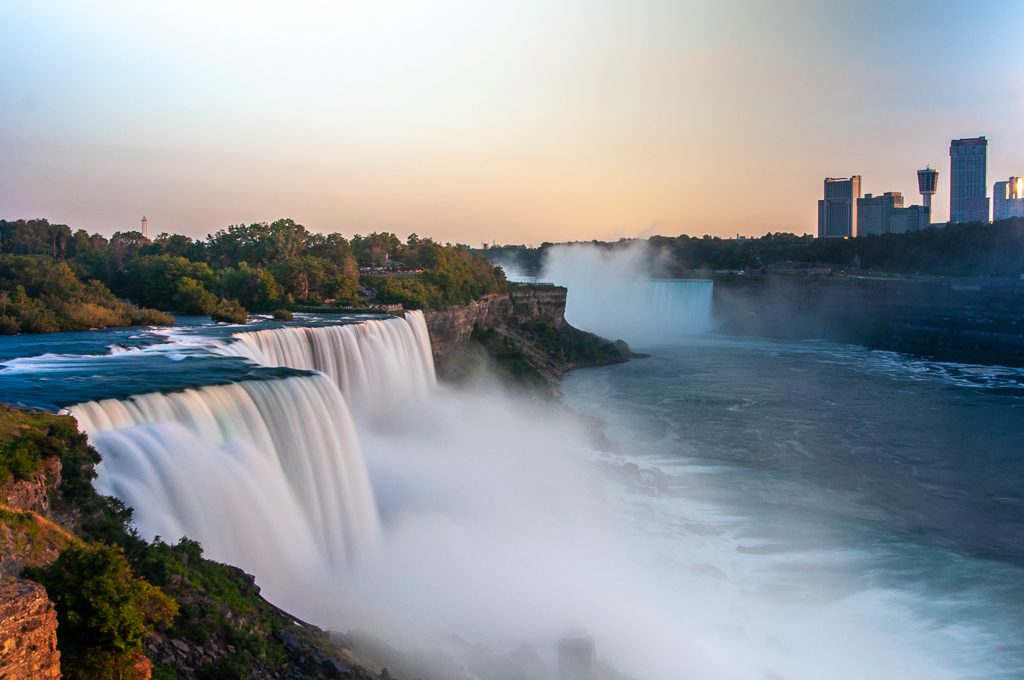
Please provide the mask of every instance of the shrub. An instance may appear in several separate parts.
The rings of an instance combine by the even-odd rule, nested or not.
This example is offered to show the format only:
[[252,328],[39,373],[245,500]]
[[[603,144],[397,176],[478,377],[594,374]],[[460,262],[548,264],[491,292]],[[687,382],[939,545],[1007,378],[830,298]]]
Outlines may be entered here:
[[[124,666],[141,648],[145,635],[154,629],[169,627],[177,615],[178,605],[159,589],[143,579],[135,577],[121,548],[100,544],[69,547],[51,564],[45,568],[28,570],[28,576],[43,584],[56,607],[60,632],[59,645],[66,677],[91,678],[107,677],[110,667]],[[99,667],[90,660],[104,660]]]
[[274,319],[286,321],[292,321],[294,317],[293,313],[289,310],[284,308],[279,308],[281,309],[274,310],[272,314]]
[[247,323],[247,311],[235,300],[222,299],[213,311],[211,315],[214,321],[241,324]]

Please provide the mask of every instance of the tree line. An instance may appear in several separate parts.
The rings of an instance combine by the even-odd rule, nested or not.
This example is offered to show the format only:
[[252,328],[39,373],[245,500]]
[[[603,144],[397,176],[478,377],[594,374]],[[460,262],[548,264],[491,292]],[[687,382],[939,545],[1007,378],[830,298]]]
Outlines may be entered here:
[[[915,232],[900,234],[873,235],[847,239],[818,239],[811,236],[786,233],[770,233],[762,237],[741,240],[708,236],[696,237],[683,235],[674,237],[654,236],[647,239],[653,255],[657,255],[659,271],[653,273],[669,276],[687,276],[722,270],[758,269],[775,264],[823,265],[846,269],[853,265],[860,269],[892,274],[973,277],[998,277],[1017,278],[1024,273],[1024,218],[1014,218],[989,224],[980,223],[937,225]],[[541,271],[545,252],[556,244],[544,243],[538,249],[517,245],[492,247],[483,253],[494,262],[508,264],[535,275]],[[590,242],[609,249],[631,241],[624,239],[617,242]]]
[[[117,306],[119,297],[158,311],[213,316],[225,320],[244,320],[246,311],[268,311],[300,305],[356,305],[371,299],[416,308],[434,308],[464,302],[480,295],[505,290],[504,273],[463,246],[443,245],[412,233],[404,242],[392,233],[374,233],[347,239],[339,234],[316,234],[291,219],[230,226],[200,239],[165,232],[150,240],[137,231],[119,231],[108,237],[40,219],[0,222],[0,296],[0,332],[67,330],[132,323],[134,307]],[[56,283],[40,285],[47,278]],[[98,306],[112,311],[100,313]]]

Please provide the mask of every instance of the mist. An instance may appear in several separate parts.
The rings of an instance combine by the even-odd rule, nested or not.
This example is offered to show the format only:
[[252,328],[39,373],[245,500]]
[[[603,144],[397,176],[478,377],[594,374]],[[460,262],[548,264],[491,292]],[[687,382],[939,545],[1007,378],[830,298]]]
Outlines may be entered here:
[[643,347],[672,344],[689,335],[707,332],[711,327],[711,282],[656,279],[660,271],[659,257],[645,241],[636,241],[606,249],[590,244],[559,245],[546,250],[540,279],[568,288],[565,317],[570,324],[612,340],[622,339],[631,344]]

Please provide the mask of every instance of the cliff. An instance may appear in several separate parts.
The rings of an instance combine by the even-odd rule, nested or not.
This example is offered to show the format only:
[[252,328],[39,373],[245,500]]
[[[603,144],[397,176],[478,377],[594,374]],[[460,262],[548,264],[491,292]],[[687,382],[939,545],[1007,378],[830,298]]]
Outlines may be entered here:
[[57,618],[55,610],[42,586],[30,581],[11,579],[0,579],[0,677],[9,680],[40,680],[61,678],[60,654],[57,648]]
[[565,288],[546,284],[539,285],[511,284],[507,294],[490,295],[472,302],[425,314],[437,371],[441,378],[457,381],[466,379],[485,358],[508,378],[523,386],[557,392],[558,380],[566,371],[581,367],[603,365],[625,361],[630,355],[628,348],[575,328],[565,321],[564,315],[567,292]]
[[1024,366],[1024,282],[1001,279],[977,279],[766,276],[715,280],[714,314],[726,332],[789,339],[821,338],[864,345],[874,348],[919,354],[943,360]]

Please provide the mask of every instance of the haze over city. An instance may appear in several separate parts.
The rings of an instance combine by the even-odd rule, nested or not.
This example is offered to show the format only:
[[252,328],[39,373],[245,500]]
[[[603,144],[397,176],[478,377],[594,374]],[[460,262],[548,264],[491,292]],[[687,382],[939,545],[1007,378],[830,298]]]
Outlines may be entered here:
[[6,38],[0,46],[0,215],[8,219],[41,217],[108,234],[149,216],[151,233],[170,231],[199,236],[233,223],[292,217],[315,231],[417,233],[457,242],[527,242],[664,234],[758,235],[775,230],[814,234],[822,177],[860,174],[865,192],[899,191],[916,198],[916,170],[930,164],[941,172],[932,221],[948,218],[949,139],[982,135],[989,139],[988,182],[1024,173],[1022,4],[1018,1],[861,3],[528,0],[514,3],[445,1],[429,3],[369,2],[240,5],[233,3],[178,4],[5,2],[0,10]]

